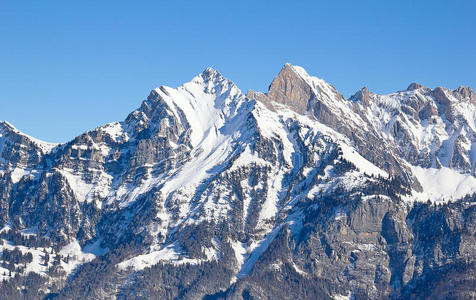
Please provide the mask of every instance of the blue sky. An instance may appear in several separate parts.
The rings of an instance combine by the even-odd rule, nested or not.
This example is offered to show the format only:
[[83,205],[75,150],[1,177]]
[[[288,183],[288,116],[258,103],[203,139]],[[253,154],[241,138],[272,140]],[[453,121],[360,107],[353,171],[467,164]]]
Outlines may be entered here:
[[64,142],[83,132],[109,122],[122,120],[145,99],[151,89],[160,85],[177,86],[189,80],[208,66],[212,66],[231,79],[245,92],[249,89],[264,91],[285,62],[301,65],[311,74],[327,80],[347,97],[365,85],[377,93],[387,93],[406,88],[409,83],[415,81],[430,87],[443,86],[451,88],[466,84],[476,89],[476,1],[200,1],[0,1],[0,120],[7,120],[25,133],[47,141]]

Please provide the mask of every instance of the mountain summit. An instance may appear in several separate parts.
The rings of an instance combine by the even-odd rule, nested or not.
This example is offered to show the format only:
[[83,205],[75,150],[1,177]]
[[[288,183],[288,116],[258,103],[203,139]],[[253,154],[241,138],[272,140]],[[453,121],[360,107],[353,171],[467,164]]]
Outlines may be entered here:
[[0,271],[2,296],[6,299],[102,299],[117,298],[196,299],[347,299],[468,298],[475,294],[476,172],[476,100],[474,91],[463,87],[453,90],[411,84],[406,90],[382,96],[363,88],[347,100],[331,84],[309,74],[301,67],[285,64],[265,93],[249,91],[245,96],[235,84],[210,67],[179,88],[161,86],[152,90],[146,100],[123,121],[108,124],[84,133],[64,144],[48,144],[23,134],[7,123],[0,123]]

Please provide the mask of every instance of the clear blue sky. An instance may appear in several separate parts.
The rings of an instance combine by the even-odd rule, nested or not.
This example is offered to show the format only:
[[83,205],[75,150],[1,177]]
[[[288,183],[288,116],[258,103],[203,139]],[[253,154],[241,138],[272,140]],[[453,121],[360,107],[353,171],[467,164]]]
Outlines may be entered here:
[[249,89],[264,91],[285,62],[303,66],[312,74],[330,82],[347,97],[363,86],[368,86],[373,92],[386,93],[406,88],[414,80],[430,87],[443,86],[451,88],[466,84],[476,89],[476,1],[197,1],[68,1],[0,1],[0,120],[7,120],[26,133],[47,141],[64,142],[83,132],[109,122],[122,120],[145,99],[151,89],[160,85],[177,86],[189,80],[208,66],[212,66],[231,79],[245,92]]

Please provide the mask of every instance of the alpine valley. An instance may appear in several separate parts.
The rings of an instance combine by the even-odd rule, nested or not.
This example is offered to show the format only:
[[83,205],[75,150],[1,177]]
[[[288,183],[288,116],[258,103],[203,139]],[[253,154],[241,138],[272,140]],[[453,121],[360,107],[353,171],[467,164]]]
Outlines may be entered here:
[[211,67],[176,89],[162,86],[153,90],[144,102],[122,122],[108,124],[84,133],[67,143],[53,144],[40,141],[22,133],[6,122],[0,122],[0,287],[3,299],[476,299],[476,93],[469,87],[431,89],[412,82],[405,90],[386,95],[374,94],[365,87],[346,100],[330,83],[310,75],[301,67],[286,64],[272,82],[267,93],[249,91],[246,95],[232,82]]

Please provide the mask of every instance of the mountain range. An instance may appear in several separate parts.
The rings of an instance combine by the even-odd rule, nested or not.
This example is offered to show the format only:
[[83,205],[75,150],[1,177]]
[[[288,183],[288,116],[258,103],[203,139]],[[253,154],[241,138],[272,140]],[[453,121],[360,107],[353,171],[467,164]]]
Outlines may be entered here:
[[0,123],[0,286],[5,299],[461,299],[476,298],[476,93],[469,87],[431,89],[414,82],[407,89],[386,95],[375,94],[365,87],[346,100],[332,84],[308,74],[302,67],[285,64],[265,93],[249,91],[245,94],[231,81],[211,67],[178,88],[162,86],[152,90],[146,100],[123,121],[107,124],[82,134],[67,143],[51,144],[32,138],[5,121]]

